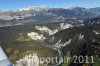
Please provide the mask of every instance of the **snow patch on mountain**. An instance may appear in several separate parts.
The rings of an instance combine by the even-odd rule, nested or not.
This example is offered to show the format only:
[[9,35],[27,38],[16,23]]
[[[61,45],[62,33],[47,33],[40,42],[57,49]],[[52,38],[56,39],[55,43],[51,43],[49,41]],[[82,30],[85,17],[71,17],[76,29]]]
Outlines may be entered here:
[[70,24],[64,23],[60,23],[59,26],[60,27],[53,30],[50,29],[50,28],[43,26],[35,26],[35,28],[43,33],[48,33],[49,35],[53,35],[59,31],[60,30],[66,29],[72,27],[74,27]]
[[33,40],[42,40],[47,39],[41,34],[40,36],[39,34],[35,32],[30,32],[32,33],[28,33],[29,38],[31,38]]
[[[66,28],[74,27],[70,24],[65,23],[61,23],[60,22],[59,27],[57,27],[52,30],[49,28],[43,25],[44,26],[35,26],[35,30],[36,28],[39,32],[40,30],[40,33],[36,32],[32,32],[27,34],[32,40],[41,40],[42,41],[47,38],[45,35],[46,34],[49,36],[56,34],[59,30],[68,29]],[[55,39],[53,38],[50,40],[53,41]]]
[[100,33],[94,30],[92,31],[96,33],[94,34],[100,34]]
[[69,28],[74,27],[70,24],[64,23],[60,23],[60,30]]
[[63,44],[63,47],[71,43],[72,39],[69,39],[68,41]]
[[56,33],[57,31],[58,33],[58,29],[52,30],[44,26],[36,26],[35,28],[43,33],[49,33],[47,34],[52,35]]
[[16,10],[19,11],[23,11],[32,10],[37,11],[48,10],[48,7],[46,6],[35,6],[31,7],[23,8]]
[[69,44],[71,43],[72,39],[70,39],[66,42],[65,43],[61,43],[61,38],[55,45],[56,48],[60,48],[64,47]]
[[84,37],[85,36],[80,33],[79,36],[79,40],[82,40]]

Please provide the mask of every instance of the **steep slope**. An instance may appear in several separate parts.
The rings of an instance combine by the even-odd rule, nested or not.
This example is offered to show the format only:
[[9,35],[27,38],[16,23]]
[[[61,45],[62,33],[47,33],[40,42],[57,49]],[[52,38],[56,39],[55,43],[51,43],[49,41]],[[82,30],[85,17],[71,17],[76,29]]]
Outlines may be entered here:
[[[7,55],[11,61],[11,62],[17,66],[19,65],[24,66],[28,64],[30,64],[30,62],[27,61],[29,61],[33,62],[32,63],[35,63],[36,61],[31,61],[32,59],[29,59],[29,57],[37,57],[35,58],[44,57],[50,57],[50,58],[58,56],[57,53],[58,55],[57,51],[54,50],[48,47],[45,46],[47,45],[43,45],[42,42],[43,40],[48,38],[49,36],[54,34],[60,30],[65,29],[72,27],[73,27],[73,25],[65,23],[45,23],[43,24],[24,25],[17,26],[1,27],[0,30],[0,44],[5,51]],[[33,65],[35,64],[31,64]]]
[[85,19],[83,23],[84,23],[84,24],[89,26],[90,25],[100,24],[100,16],[93,18],[89,18]]
[[[63,30],[60,31],[55,34],[44,41],[44,43],[50,47],[54,48],[58,48],[59,49],[63,52],[64,56],[67,56],[70,51],[70,54],[68,55],[73,56],[73,55],[80,56],[84,56],[82,57],[87,56],[92,56],[93,54],[94,58],[96,55],[96,57],[98,56],[97,60],[99,61],[100,51],[100,31],[99,27],[100,29],[100,24],[92,26],[75,27]],[[71,66],[85,66],[81,64],[83,63],[75,63],[74,65],[73,60],[71,64],[68,65]],[[95,66],[96,63],[92,64]]]

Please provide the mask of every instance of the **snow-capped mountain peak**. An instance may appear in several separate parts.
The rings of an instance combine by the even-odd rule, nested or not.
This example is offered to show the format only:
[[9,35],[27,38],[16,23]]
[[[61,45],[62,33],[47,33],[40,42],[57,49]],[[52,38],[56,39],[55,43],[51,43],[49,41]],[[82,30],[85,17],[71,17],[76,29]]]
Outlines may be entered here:
[[17,11],[21,11],[34,10],[39,11],[43,10],[47,10],[49,8],[46,6],[33,6],[32,7],[22,8],[17,10]]
[[85,10],[86,8],[75,6],[73,6],[67,9],[74,10]]

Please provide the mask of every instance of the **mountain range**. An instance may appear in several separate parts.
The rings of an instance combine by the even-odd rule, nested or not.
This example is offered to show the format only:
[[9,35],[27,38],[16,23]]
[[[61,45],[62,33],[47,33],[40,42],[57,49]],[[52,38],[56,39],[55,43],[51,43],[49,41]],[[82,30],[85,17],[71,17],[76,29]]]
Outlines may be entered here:
[[32,23],[46,23],[50,22],[48,23],[59,22],[69,22],[69,21],[71,22],[73,20],[80,23],[81,21],[82,23],[84,19],[98,16],[100,11],[100,10],[99,6],[98,8],[91,8],[89,9],[81,7],[77,7],[63,8],[51,8],[43,6],[37,6],[35,7],[31,7],[25,8],[14,10],[10,11],[12,10],[6,11],[2,11],[1,9],[0,14],[0,25],[1,27],[4,26],[20,25]]

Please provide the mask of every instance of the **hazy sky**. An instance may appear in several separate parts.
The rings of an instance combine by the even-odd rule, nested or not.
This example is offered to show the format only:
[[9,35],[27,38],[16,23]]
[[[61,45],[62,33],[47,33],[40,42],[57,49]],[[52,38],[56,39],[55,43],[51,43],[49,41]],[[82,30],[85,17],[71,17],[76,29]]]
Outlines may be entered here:
[[89,8],[96,7],[100,7],[100,0],[0,0],[0,10],[12,10],[20,8],[34,6],[38,6],[42,5],[50,7],[59,7],[66,8],[72,6],[79,6]]

